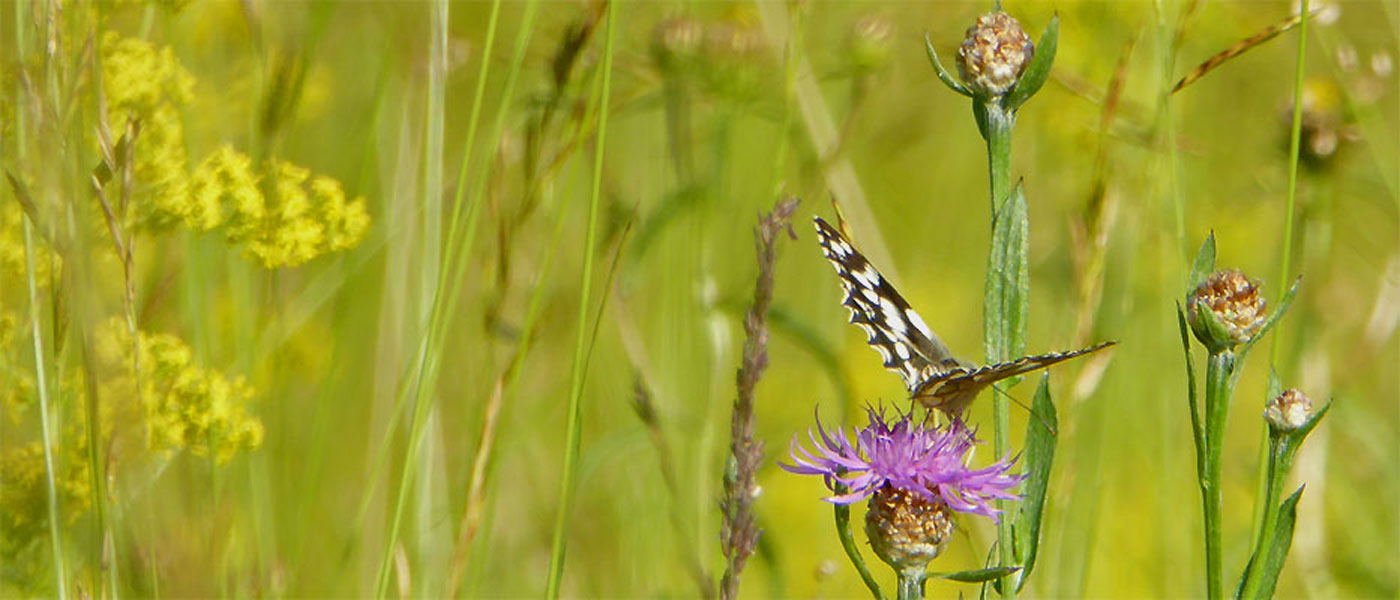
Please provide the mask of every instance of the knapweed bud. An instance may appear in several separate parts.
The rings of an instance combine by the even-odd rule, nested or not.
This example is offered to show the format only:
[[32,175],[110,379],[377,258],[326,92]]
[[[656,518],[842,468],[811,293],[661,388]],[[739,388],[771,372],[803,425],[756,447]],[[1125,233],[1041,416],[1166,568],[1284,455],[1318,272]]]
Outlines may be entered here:
[[946,548],[954,528],[951,509],[942,500],[931,500],[918,493],[886,484],[870,498],[866,521],[866,533],[874,551],[882,560],[898,571],[914,570],[921,571]]
[[1312,410],[1312,401],[1300,391],[1295,389],[1288,389],[1269,401],[1264,412],[1264,417],[1270,428],[1277,432],[1285,432],[1294,431],[1305,425],[1311,416]]
[[652,54],[655,61],[662,70],[672,74],[692,67],[698,55],[705,34],[703,25],[697,21],[685,18],[673,18],[662,22],[654,29],[652,44]]
[[857,20],[852,27],[848,38],[851,64],[859,72],[868,72],[880,70],[888,64],[892,55],[892,44],[894,32],[894,25],[890,20],[875,16],[867,16]]
[[1034,45],[1017,20],[1006,13],[998,11],[981,15],[974,26],[969,28],[957,54],[957,65],[961,79],[974,95],[989,98],[1003,96],[1015,86],[1032,58],[1034,51]]
[[1188,296],[1187,317],[1193,333],[1212,353],[1227,350],[1251,340],[1260,331],[1266,320],[1265,301],[1259,293],[1258,283],[1251,280],[1238,270],[1228,269],[1214,272]]

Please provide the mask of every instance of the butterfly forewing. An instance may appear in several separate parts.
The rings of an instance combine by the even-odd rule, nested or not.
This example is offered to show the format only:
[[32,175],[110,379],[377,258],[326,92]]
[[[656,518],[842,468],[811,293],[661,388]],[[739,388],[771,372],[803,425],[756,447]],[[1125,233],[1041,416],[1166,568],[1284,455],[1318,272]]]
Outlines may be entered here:
[[861,327],[867,334],[867,341],[883,358],[884,366],[901,375],[912,397],[928,408],[937,408],[952,415],[960,414],[983,389],[996,382],[1040,369],[1111,346],[1113,341],[1077,350],[1022,357],[1008,362],[979,367],[957,360],[892,285],[882,276],[842,233],[818,217],[814,219],[823,253],[838,273],[845,295],[843,303],[851,312],[851,322]]
[[814,218],[815,225],[824,254],[836,270],[845,293],[843,304],[851,311],[851,322],[861,327],[867,334],[867,342],[882,356],[885,367],[899,374],[912,393],[929,377],[946,371],[948,366],[958,364],[943,344],[898,292],[840,232],[819,218]]

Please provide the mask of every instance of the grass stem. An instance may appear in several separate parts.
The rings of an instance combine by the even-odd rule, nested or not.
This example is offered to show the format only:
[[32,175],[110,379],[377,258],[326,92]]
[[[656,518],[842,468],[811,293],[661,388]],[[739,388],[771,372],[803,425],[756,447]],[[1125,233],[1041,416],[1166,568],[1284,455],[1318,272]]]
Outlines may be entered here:
[[593,252],[597,236],[597,220],[600,201],[609,113],[608,101],[610,97],[617,7],[611,4],[607,9],[606,39],[603,52],[602,73],[597,89],[599,110],[595,141],[591,191],[580,283],[580,295],[577,316],[577,332],[571,370],[563,463],[555,521],[552,538],[550,563],[545,598],[558,599],[565,559],[565,546],[577,475],[582,414],[581,405],[589,336],[587,321],[593,269]]

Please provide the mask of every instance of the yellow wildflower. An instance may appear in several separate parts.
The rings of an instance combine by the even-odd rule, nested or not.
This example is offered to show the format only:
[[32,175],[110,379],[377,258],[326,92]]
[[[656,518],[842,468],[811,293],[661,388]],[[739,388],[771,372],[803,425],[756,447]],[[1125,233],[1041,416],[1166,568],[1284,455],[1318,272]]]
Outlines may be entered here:
[[[10,554],[44,533],[48,524],[48,493],[42,442],[35,441],[7,450],[0,455],[0,551],[0,555]],[[86,511],[91,499],[89,480],[83,447],[76,445],[67,452],[55,449],[56,474],[55,481],[61,517],[66,522],[70,523]]]
[[356,246],[368,231],[369,217],[362,197],[348,202],[339,181],[323,176],[312,177],[308,169],[287,162],[273,160],[268,165],[269,184],[261,186],[271,194],[260,198],[249,195],[228,206],[230,213],[225,228],[230,240],[244,245],[247,253],[268,268],[297,266],[323,254],[345,250]]
[[104,35],[102,45],[102,82],[107,105],[106,119],[114,138],[121,138],[131,121],[140,124],[133,148],[134,163],[133,216],[137,226],[154,228],[167,227],[180,222],[198,230],[209,222],[209,216],[202,211],[203,207],[191,201],[189,190],[188,161],[184,147],[183,128],[178,109],[190,102],[195,80],[175,58],[169,46],[159,49],[144,40],[122,37],[113,31]]
[[[257,447],[262,441],[263,427],[258,419],[245,413],[254,391],[242,377],[228,377],[217,371],[194,365],[191,349],[175,336],[138,332],[140,359],[140,407],[145,420],[148,447],[160,450],[187,450],[199,455],[214,455],[219,462],[226,461],[239,451]],[[125,324],[114,317],[99,331],[97,348],[100,359],[107,368],[121,375],[105,380],[102,387],[104,396],[118,402],[136,397],[136,380],[132,377],[131,340]]]
[[198,215],[192,228],[202,231],[212,229],[224,221],[225,205],[231,213],[238,214],[260,209],[262,202],[261,193],[258,189],[258,179],[253,170],[251,159],[228,145],[224,145],[207,157],[194,172],[191,178],[190,191],[190,203],[197,207],[193,212]]

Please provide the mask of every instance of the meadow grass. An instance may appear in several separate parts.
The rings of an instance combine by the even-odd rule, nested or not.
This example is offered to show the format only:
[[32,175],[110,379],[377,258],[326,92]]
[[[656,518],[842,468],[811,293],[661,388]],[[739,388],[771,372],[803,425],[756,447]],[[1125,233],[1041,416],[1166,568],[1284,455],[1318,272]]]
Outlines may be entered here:
[[[733,587],[742,596],[866,596],[869,586],[849,564],[821,483],[776,467],[814,421],[852,428],[868,403],[902,407],[908,394],[847,320],[840,290],[805,220],[845,213],[854,240],[960,358],[978,357],[992,226],[985,148],[965,97],[948,92],[929,66],[924,39],[947,61],[983,3],[568,3],[525,2],[99,3],[14,2],[0,14],[4,90],[0,97],[0,533],[0,595],[69,597],[314,596],[712,596],[728,563],[722,538],[732,411],[757,273],[752,232],[781,196],[803,197],[792,240],[778,234],[766,328],[767,370],[753,384],[752,440],[764,448],[747,506],[759,538]],[[1117,339],[1116,349],[1054,368],[1048,385],[1059,411],[1035,566],[1021,596],[1201,596],[1207,590],[1202,514],[1176,304],[1184,303],[1197,247],[1214,232],[1216,263],[1259,277],[1271,309],[1301,274],[1298,298],[1240,374],[1221,422],[1219,556],[1228,594],[1274,515],[1255,502],[1303,486],[1277,596],[1394,596],[1400,593],[1400,342],[1400,111],[1395,7],[1385,2],[1309,3],[1317,16],[1229,59],[1174,92],[1193,66],[1290,16],[1287,2],[1165,2],[1005,3],[1034,37],[1058,17],[1058,49],[1048,82],[1020,111],[1001,189],[1022,180],[1029,232],[1024,255],[1030,298],[1022,339],[1031,354]],[[1332,408],[1295,459],[1286,485],[1268,479],[1270,438],[1260,414],[1275,389],[1269,374]],[[989,520],[966,518],[931,571],[971,571],[987,565],[999,533]],[[1023,452],[1036,419],[1011,404],[1002,427],[1010,454]],[[988,390],[966,416],[991,434],[994,402]],[[976,594],[975,584],[930,579],[927,595]],[[872,560],[874,581],[889,593],[895,580]],[[1029,406],[1034,388],[1020,384],[1005,391]],[[987,444],[973,464],[1004,458]]]

